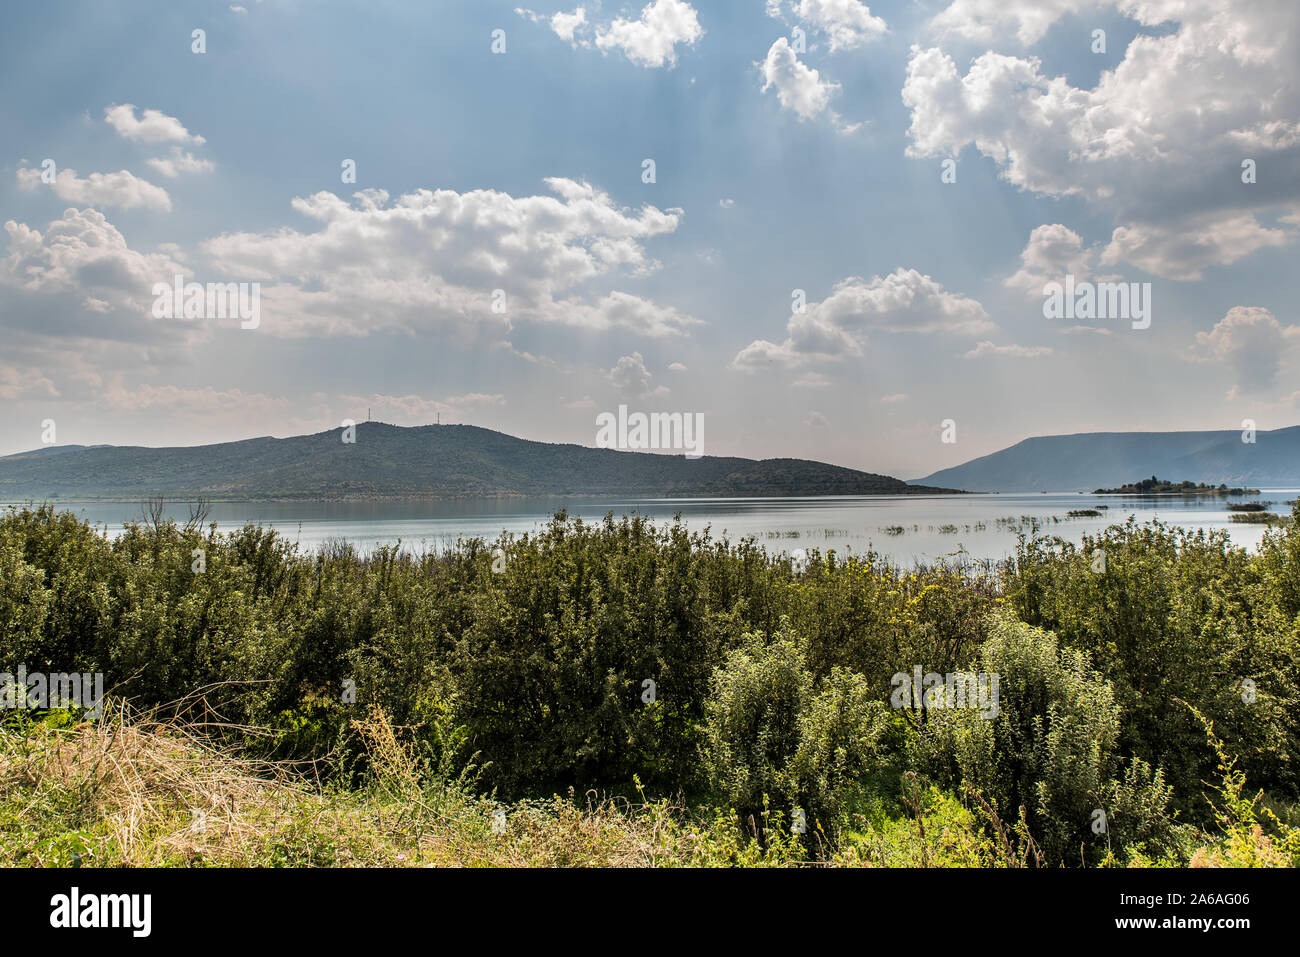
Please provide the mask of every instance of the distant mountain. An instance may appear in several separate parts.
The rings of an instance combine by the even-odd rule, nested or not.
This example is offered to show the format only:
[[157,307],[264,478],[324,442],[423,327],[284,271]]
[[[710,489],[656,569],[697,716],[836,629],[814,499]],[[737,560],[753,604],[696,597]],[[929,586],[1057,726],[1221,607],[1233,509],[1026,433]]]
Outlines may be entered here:
[[1257,432],[1253,445],[1242,442],[1242,431],[1090,433],[1029,438],[1004,450],[919,478],[916,482],[973,491],[1089,491],[1104,487],[1117,487],[1154,475],[1172,481],[1256,487],[1300,487],[1300,425],[1277,430]]
[[405,428],[369,421],[356,426],[355,444],[342,443],[342,429],[282,439],[265,437],[207,446],[164,448],[106,446],[47,448],[0,458],[0,501],[100,499],[136,500],[157,494],[172,499],[205,497],[216,500],[340,500],[416,498],[435,499],[526,495],[631,495],[651,497],[783,496],[940,493],[952,490],[910,485],[898,479],[807,460],[705,457],[691,461],[680,455],[628,452],[528,441],[483,428],[461,425]]

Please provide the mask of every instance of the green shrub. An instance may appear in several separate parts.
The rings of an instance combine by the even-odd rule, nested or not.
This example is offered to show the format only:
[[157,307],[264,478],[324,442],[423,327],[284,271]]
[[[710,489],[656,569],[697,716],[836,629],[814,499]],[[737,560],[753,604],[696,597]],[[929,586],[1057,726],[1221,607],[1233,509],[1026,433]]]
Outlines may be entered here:
[[1295,529],[1269,534],[1257,556],[1232,546],[1225,533],[1171,529],[1157,521],[1140,527],[1131,519],[1075,546],[1059,540],[1024,540],[1007,578],[1007,597],[1020,619],[1054,632],[1065,645],[1088,652],[1093,665],[1109,680],[1124,716],[1118,741],[1121,751],[1163,768],[1176,793],[1175,806],[1187,818],[1208,824],[1211,810],[1202,795],[1201,782],[1213,777],[1217,765],[1201,729],[1183,702],[1199,709],[1229,737],[1252,781],[1295,794],[1300,746],[1300,631],[1295,584],[1300,581],[1300,536]]
[[817,691],[798,642],[787,629],[768,640],[762,633],[746,635],[743,646],[733,651],[714,675],[707,713],[705,764],[715,791],[734,809],[743,823],[762,829],[763,816],[769,805],[790,821],[796,808],[804,812],[808,834],[819,831],[834,841],[846,805],[859,790],[859,780],[870,771],[887,718],[883,703],[873,698],[863,678],[837,667]]
[[[979,710],[960,708],[927,709],[924,729],[913,739],[918,760],[947,785],[963,783],[983,793],[1004,820],[1017,820],[1022,806],[1028,817],[1030,832],[1051,863],[1072,863],[1100,859],[1105,851],[1111,819],[1123,820],[1125,834],[1154,839],[1164,823],[1168,788],[1144,765],[1132,765],[1125,774],[1115,752],[1121,717],[1110,684],[1092,669],[1084,653],[1060,647],[1054,635],[1013,620],[1001,619],[979,653],[979,671],[998,678],[997,712],[991,719]],[[1099,812],[1105,816],[1106,830],[1094,831]]]

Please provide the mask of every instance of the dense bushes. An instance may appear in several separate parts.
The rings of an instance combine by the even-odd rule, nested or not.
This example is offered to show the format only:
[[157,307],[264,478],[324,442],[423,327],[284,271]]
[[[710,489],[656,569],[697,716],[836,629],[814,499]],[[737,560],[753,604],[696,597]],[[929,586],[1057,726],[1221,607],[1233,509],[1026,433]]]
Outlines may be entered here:
[[[821,848],[845,845],[883,807],[906,811],[898,779],[910,771],[1011,823],[1021,819],[1048,862],[1072,864],[1184,846],[1179,827],[1214,822],[1203,782],[1214,778],[1221,759],[1207,743],[1204,715],[1248,779],[1280,807],[1297,799],[1300,722],[1300,536],[1294,525],[1269,534],[1255,556],[1231,547],[1225,537],[1129,523],[1075,544],[1033,538],[1003,570],[937,567],[903,573],[872,559],[814,554],[801,572],[747,540],[735,544],[632,517],[589,524],[560,514],[540,533],[418,556],[391,547],[363,557],[343,544],[305,555],[270,531],[251,526],[222,536],[213,529],[145,521],[111,541],[72,516],[47,507],[11,510],[0,519],[0,670],[104,671],[108,688],[144,707],[203,696],[224,725],[270,729],[238,742],[272,757],[329,758],[340,782],[366,769],[352,721],[379,707],[411,748],[444,770],[473,761],[480,790],[513,800],[577,788],[626,795],[638,780],[649,792],[726,805],[743,828],[759,831],[801,809]],[[980,671],[999,675],[1000,704],[992,721],[969,709],[890,709],[894,674]]]
[[1229,545],[1225,533],[1186,532],[1154,523],[1140,527],[1132,521],[1084,539],[1080,547],[1058,540],[1025,541],[1007,578],[1007,597],[1020,619],[1054,632],[1065,645],[1087,652],[1095,666],[1111,681],[1123,716],[1119,747],[1163,768],[1177,788],[1177,806],[1185,813],[1194,813],[1202,792],[1197,783],[1215,778],[1217,762],[1194,707],[1229,737],[1247,775],[1259,785],[1295,793],[1300,752],[1300,667],[1296,609],[1288,603],[1300,556],[1296,528],[1268,536],[1259,555],[1253,557]]
[[796,638],[784,631],[769,641],[762,634],[746,635],[743,646],[731,652],[714,675],[707,711],[704,757],[710,780],[745,822],[761,822],[765,811],[774,810],[788,822],[800,811],[806,817],[800,828],[806,831],[809,821],[829,824],[837,820],[871,766],[886,724],[885,704],[873,698],[862,677],[837,667],[817,691]]
[[1109,682],[1092,670],[1084,653],[1059,648],[1055,636],[1015,621],[999,621],[979,653],[979,672],[999,676],[998,712],[991,720],[975,709],[939,709],[930,714],[926,733],[915,738],[922,765],[934,770],[937,780],[954,785],[963,782],[980,790],[1000,813],[1014,819],[1018,807],[1025,807],[1031,833],[1051,860],[1094,860],[1104,856],[1108,838],[1120,833],[1125,843],[1155,839],[1167,830],[1168,788],[1139,757],[1125,771],[1115,752],[1122,717]]

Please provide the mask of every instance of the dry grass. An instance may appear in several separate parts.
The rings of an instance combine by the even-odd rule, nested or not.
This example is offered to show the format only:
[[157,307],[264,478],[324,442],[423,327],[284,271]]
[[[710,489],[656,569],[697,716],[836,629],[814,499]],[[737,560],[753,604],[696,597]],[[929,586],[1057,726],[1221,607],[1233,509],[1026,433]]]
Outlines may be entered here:
[[[310,796],[281,766],[241,759],[215,749],[192,727],[175,720],[161,721],[114,703],[100,720],[62,728],[32,727],[27,734],[0,735],[0,796],[16,804],[21,818],[57,808],[110,849],[113,862],[128,866],[157,864],[163,860],[200,861],[236,864],[248,862],[250,851],[262,844],[266,830],[287,818],[294,807]],[[37,849],[35,863],[47,863]]]
[[[162,721],[115,703],[99,721],[62,725],[50,720],[0,727],[0,866],[327,866],[540,867],[817,866],[1000,867],[1042,865],[1022,819],[1018,828],[1003,824],[976,794],[967,804],[932,789],[924,794],[913,780],[907,794],[907,816],[866,822],[830,860],[813,865],[801,845],[769,831],[766,849],[744,835],[726,811],[693,811],[671,801],[627,800],[590,792],[504,805],[446,783],[430,782],[401,735],[378,709],[352,723],[371,769],[367,785],[359,790],[323,789],[298,768],[242,758],[213,745],[208,733],[221,722],[199,707],[186,712],[186,720]],[[1254,821],[1192,846],[1191,866],[1285,866],[1300,858],[1300,830],[1286,829],[1285,847],[1268,838]],[[504,813],[504,829],[493,828],[496,813]],[[991,837],[980,818],[992,823]]]
[[[417,761],[382,712],[374,711],[352,725],[366,748],[372,779],[359,791],[324,791],[284,765],[242,759],[213,746],[204,734],[216,721],[160,721],[115,703],[100,720],[57,727],[39,723],[0,732],[0,866],[281,866],[626,867],[796,863],[795,855],[761,855],[724,819],[702,819],[667,801],[633,803],[593,793],[504,805],[448,787],[422,784]],[[505,828],[499,834],[492,823],[496,812],[505,812]]]

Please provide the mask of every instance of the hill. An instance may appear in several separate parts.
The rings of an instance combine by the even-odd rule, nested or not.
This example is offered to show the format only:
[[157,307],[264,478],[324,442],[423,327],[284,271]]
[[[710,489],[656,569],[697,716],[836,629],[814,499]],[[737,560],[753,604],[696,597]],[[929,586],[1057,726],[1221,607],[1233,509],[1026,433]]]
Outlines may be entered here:
[[1090,491],[1097,488],[1123,486],[1137,476],[1170,475],[1196,483],[1263,488],[1300,486],[1300,426],[1257,432],[1254,444],[1243,443],[1240,430],[1184,432],[1087,433],[1029,438],[1006,449],[921,478],[915,482],[974,491]]
[[342,443],[342,429],[281,439],[265,437],[205,446],[162,448],[113,446],[65,447],[57,456],[47,449],[0,457],[0,501],[60,499],[138,499],[159,494],[170,499],[265,500],[442,499],[505,496],[625,495],[680,497],[847,495],[940,493],[952,490],[910,485],[898,479],[812,461],[786,458],[761,460],[707,456],[691,461],[680,455],[629,452],[530,441],[482,428],[464,425],[434,425],[408,428],[367,421],[356,426],[355,444]]

